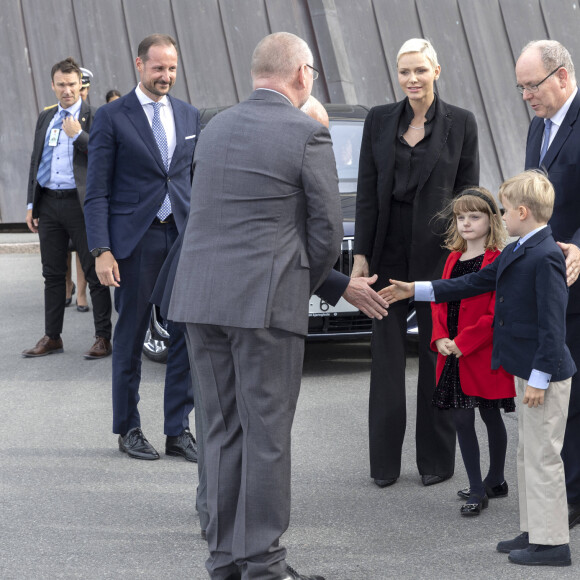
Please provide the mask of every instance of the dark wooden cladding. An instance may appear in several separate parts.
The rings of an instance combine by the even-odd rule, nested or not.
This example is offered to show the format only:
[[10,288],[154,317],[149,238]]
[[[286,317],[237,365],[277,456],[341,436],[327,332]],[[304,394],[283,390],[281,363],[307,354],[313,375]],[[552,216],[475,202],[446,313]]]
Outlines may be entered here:
[[481,184],[495,191],[503,179],[523,169],[526,132],[532,115],[515,89],[514,65],[522,47],[531,40],[550,37],[564,42],[580,67],[580,7],[576,0],[159,0],[2,0],[0,47],[8,57],[9,81],[4,88],[4,106],[0,108],[0,158],[0,222],[24,222],[29,161],[36,118],[41,109],[56,102],[50,84],[50,69],[55,62],[71,55],[94,73],[90,95],[92,105],[103,105],[106,92],[113,87],[125,93],[134,88],[138,78],[134,63],[138,42],[151,32],[165,32],[177,38],[180,54],[178,78],[173,94],[202,108],[229,105],[246,98],[252,90],[250,67],[251,54],[258,40],[270,32],[286,30],[302,36],[312,47],[315,63],[322,73],[312,92],[323,102],[359,103],[371,106],[402,98],[395,65],[397,51],[405,39],[424,36],[434,43],[443,70],[436,90],[446,101],[474,111],[480,130]]

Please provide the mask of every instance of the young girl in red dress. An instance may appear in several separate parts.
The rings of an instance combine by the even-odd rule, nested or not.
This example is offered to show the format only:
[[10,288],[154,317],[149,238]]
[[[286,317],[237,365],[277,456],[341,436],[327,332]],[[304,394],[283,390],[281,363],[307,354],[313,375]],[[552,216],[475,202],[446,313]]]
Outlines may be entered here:
[[[460,449],[469,480],[469,488],[460,490],[457,495],[468,500],[459,510],[462,516],[477,516],[488,506],[489,499],[508,495],[508,486],[503,475],[507,444],[507,434],[500,411],[514,412],[515,379],[501,368],[495,372],[491,368],[492,344],[492,324],[494,316],[495,291],[455,302],[432,304],[433,328],[431,347],[439,352],[436,371],[437,383],[433,399],[433,405],[453,413]],[[446,246],[451,252],[447,260],[442,278],[449,279],[477,271],[494,261],[505,244],[506,235],[498,207],[492,195],[485,188],[471,187],[461,193],[451,204],[453,218],[447,232]],[[489,445],[490,465],[486,477],[482,481],[479,446],[475,429],[475,410],[477,406],[487,429]]]

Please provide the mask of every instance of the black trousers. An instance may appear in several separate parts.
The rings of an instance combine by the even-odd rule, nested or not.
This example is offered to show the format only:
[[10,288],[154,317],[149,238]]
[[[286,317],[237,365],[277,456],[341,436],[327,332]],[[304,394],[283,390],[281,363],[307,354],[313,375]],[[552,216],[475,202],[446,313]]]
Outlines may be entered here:
[[580,314],[568,314],[566,320],[566,342],[575,363],[579,370],[572,378],[568,415],[563,447],[561,453],[564,465],[568,503],[573,504],[580,504]]
[[93,307],[93,316],[96,336],[111,339],[111,318],[112,302],[109,288],[100,284],[95,271],[95,261],[88,249],[84,217],[76,191],[72,190],[62,193],[44,189],[41,196],[39,207],[39,224],[38,228],[43,276],[45,280],[45,335],[58,335],[62,333],[65,308],[67,260],[69,239],[71,239],[77,251],[85,277],[88,283]]
[[[371,477],[377,479],[387,479],[396,478],[400,476],[402,447],[406,428],[406,390],[405,385],[407,300],[390,305],[388,316],[381,320],[373,320],[371,375],[369,405],[369,438]],[[417,466],[420,474],[447,477],[454,473],[456,443],[454,423],[451,414],[431,405],[435,384],[436,355],[430,348],[432,329],[431,307],[429,303],[415,303],[419,330],[419,368],[417,384],[416,453]],[[378,278],[375,288],[379,289],[389,284],[389,278],[408,280],[412,219],[412,205],[394,202],[392,206],[389,229],[378,270]]]

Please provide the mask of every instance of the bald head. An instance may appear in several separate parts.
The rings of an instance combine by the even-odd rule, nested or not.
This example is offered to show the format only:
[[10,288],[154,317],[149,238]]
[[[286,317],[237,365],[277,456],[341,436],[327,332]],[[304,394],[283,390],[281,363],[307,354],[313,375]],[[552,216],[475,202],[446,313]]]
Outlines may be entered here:
[[540,40],[530,42],[521,50],[521,56],[528,51],[538,51],[540,57],[545,71],[549,72],[559,67],[566,68],[571,83],[576,84],[574,63],[569,52],[560,42],[553,40]]
[[546,119],[550,119],[559,111],[576,88],[575,71],[569,52],[558,41],[541,40],[531,42],[524,47],[516,63],[515,69],[517,84],[524,100],[530,105],[536,116]]
[[312,54],[306,42],[294,34],[283,32],[279,32],[267,36],[261,40],[255,49],[252,57],[251,72],[253,79],[274,78],[286,81],[290,80],[301,65],[305,64],[313,64]]
[[311,95],[307,101],[302,107],[301,110],[315,120],[319,122],[327,128],[329,127],[329,117],[327,112],[323,105],[315,97]]
[[265,88],[275,90],[285,95],[298,108],[302,107],[310,95],[314,78],[313,63],[313,56],[305,41],[293,34],[285,32],[280,32],[269,35],[262,39],[255,49],[252,58],[251,71],[254,89]]

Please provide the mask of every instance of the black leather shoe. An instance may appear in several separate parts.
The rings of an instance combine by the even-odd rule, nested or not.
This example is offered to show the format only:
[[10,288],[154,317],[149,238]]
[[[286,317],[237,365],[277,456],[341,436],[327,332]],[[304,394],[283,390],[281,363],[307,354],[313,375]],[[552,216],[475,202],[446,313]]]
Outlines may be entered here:
[[147,440],[139,427],[135,427],[128,432],[123,436],[119,435],[118,442],[120,451],[126,453],[133,458],[147,460],[155,460],[160,458],[159,454]]
[[442,482],[450,478],[451,476],[452,475],[447,476],[431,475],[421,475],[421,479],[424,486],[428,486],[437,484]]
[[530,545],[529,540],[529,536],[528,532],[524,532],[512,540],[503,541],[499,542],[496,547],[497,551],[503,553],[509,553],[514,550],[519,550],[526,549]]
[[[491,487],[484,482],[484,485],[487,496],[491,499],[494,498],[498,498],[507,497],[509,491],[507,482],[505,481],[498,485]],[[465,488],[458,491],[457,494],[460,498],[464,499],[468,499],[470,494],[470,488]]]
[[290,566],[286,563],[286,572],[277,580],[325,580],[325,578],[321,576],[317,575],[302,575],[297,572]]
[[77,300],[76,304],[76,308],[78,312],[84,313],[89,312],[90,309],[88,305],[79,305]]
[[571,556],[570,549],[568,544],[554,546],[534,544],[530,544],[527,548],[518,550],[513,550],[509,553],[508,560],[516,564],[524,565],[541,566],[539,565],[562,567],[571,565]]
[[180,456],[185,458],[186,460],[197,463],[198,458],[197,455],[197,445],[195,439],[189,429],[185,429],[179,436],[167,436],[166,443],[166,455],[173,456]]
[[571,529],[580,522],[580,504],[568,504],[568,508],[569,528]]
[[386,479],[376,479],[375,477],[374,482],[378,487],[383,488],[393,485],[396,482],[398,478]]
[[467,503],[460,507],[460,515],[470,517],[473,516],[479,516],[482,510],[487,508],[489,503],[489,497],[485,494],[481,500],[477,503]]

